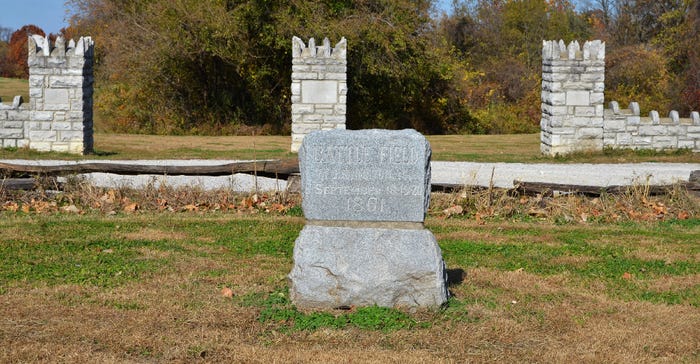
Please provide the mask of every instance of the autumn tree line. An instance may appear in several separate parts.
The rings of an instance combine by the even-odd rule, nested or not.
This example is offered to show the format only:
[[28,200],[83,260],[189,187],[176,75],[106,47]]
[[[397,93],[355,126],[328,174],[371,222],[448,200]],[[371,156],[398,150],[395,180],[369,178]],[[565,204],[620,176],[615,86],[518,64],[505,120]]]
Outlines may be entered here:
[[[96,125],[105,131],[174,134],[270,134],[290,132],[291,37],[322,39],[327,36],[333,44],[343,37],[348,39],[348,103],[347,120],[349,128],[414,128],[427,134],[456,133],[509,133],[538,131],[540,116],[541,46],[544,39],[585,40],[600,39],[606,42],[606,101],[639,102],[643,112],[654,109],[663,113],[673,109],[686,113],[700,108],[700,0],[583,0],[575,4],[566,0],[455,0],[449,13],[439,12],[433,0],[68,0],[71,11],[70,26],[60,31],[67,37],[90,35],[96,40],[96,88],[95,99]],[[0,75],[7,77],[26,77],[26,34],[45,34],[31,25],[11,33],[0,25]]]

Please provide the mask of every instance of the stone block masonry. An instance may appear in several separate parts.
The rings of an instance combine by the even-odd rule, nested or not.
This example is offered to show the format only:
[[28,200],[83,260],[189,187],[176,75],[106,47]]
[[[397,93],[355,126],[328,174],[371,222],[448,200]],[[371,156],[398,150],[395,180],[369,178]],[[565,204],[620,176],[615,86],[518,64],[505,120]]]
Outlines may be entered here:
[[689,118],[681,118],[676,110],[671,111],[666,118],[660,117],[657,111],[652,110],[647,117],[640,116],[640,107],[636,102],[632,102],[627,109],[620,109],[618,101],[610,101],[609,108],[605,110],[603,143],[605,147],[617,148],[662,150],[673,149],[689,149],[695,152],[700,152],[700,113],[692,112]]
[[440,250],[434,235],[423,226],[430,195],[430,147],[426,139],[414,130],[391,131],[385,130],[333,130],[313,132],[306,136],[299,151],[303,211],[307,221],[294,246],[294,266],[289,276],[291,299],[297,307],[305,309],[331,309],[345,306],[434,307],[442,305],[447,299],[445,269]]
[[541,144],[542,153],[551,155],[562,154],[579,150],[603,149],[604,88],[605,44],[599,41],[586,42],[582,50],[578,42],[573,42],[566,46],[563,42],[545,41],[543,47],[542,95]]
[[300,38],[293,36],[292,43],[293,66],[292,73],[291,98],[292,104],[292,137],[291,152],[297,152],[305,136],[312,131],[319,130],[345,129],[346,121],[347,81],[347,42],[344,37],[332,48],[329,39],[325,38],[321,46],[316,46],[314,38],[309,39],[308,48]]
[[28,104],[23,104],[20,97],[16,97],[11,106],[0,104],[0,138],[2,147],[25,147],[40,151],[51,151],[81,154],[92,152],[93,147],[93,65],[94,43],[90,37],[81,37],[77,42],[70,40],[67,44],[64,38],[58,36],[52,48],[49,38],[36,35],[31,35],[28,40],[29,91],[30,99]]
[[598,40],[584,43],[583,49],[576,40],[568,45],[561,41],[543,41],[541,145],[542,153],[550,155],[565,154],[578,151],[599,151],[606,148],[647,149],[663,150],[668,149],[689,149],[695,152],[700,152],[700,118],[697,112],[692,112],[689,118],[680,118],[678,111],[670,111],[668,118],[660,118],[658,111],[651,111],[648,117],[640,117],[639,104],[632,102],[627,110],[621,110],[617,102],[611,102],[609,110],[604,108],[605,44]]

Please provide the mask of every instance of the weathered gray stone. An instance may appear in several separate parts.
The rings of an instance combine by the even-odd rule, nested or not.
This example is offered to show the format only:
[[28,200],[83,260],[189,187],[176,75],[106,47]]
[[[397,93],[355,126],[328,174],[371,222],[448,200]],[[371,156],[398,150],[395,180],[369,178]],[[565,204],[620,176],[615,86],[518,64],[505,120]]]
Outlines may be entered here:
[[638,116],[640,116],[640,107],[638,103],[636,102],[630,102],[629,107],[628,107],[631,111],[633,115]]
[[294,252],[294,266],[289,276],[291,301],[302,309],[330,309],[342,306],[364,306],[375,305],[391,307],[440,306],[447,301],[445,269],[440,249],[432,233],[422,226],[429,202],[430,182],[430,147],[426,139],[414,130],[390,131],[386,130],[332,131],[314,131],[305,137],[299,152],[303,212],[308,221],[295,243]]
[[620,110],[619,103],[616,101],[611,101],[609,104],[611,111],[612,109],[613,114],[620,114]]
[[59,76],[53,76],[49,77],[49,88],[77,88],[82,87],[83,83],[83,76],[73,76],[61,75]]
[[691,112],[690,116],[693,125],[700,125],[700,113],[696,112],[698,111],[695,111]]
[[299,152],[303,199],[302,205],[306,219],[317,220],[401,221],[423,222],[429,204],[430,188],[430,146],[426,139],[414,130],[391,131],[385,130],[361,130],[355,131],[333,130],[326,132],[314,132],[306,136]]
[[294,266],[290,274],[290,297],[298,307],[326,309],[352,305],[361,306],[375,305],[389,307],[439,306],[446,302],[448,294],[445,283],[445,270],[440,249],[432,233],[427,230],[333,227],[306,225],[302,231],[294,246]]
[[69,93],[67,89],[46,89],[44,92],[45,100],[44,100],[46,104],[69,104],[70,102]]
[[680,121],[680,119],[678,111],[674,110],[673,110],[669,112],[669,117],[674,124],[678,124]]
[[590,105],[590,92],[586,91],[573,90],[566,92],[566,105],[586,106]]
[[651,120],[652,124],[658,124],[660,123],[660,119],[658,111],[654,110],[653,110],[649,112],[649,117]]
[[8,128],[9,129],[1,128],[0,129],[0,140],[5,139],[17,139],[22,138],[24,137],[24,133],[22,129]]

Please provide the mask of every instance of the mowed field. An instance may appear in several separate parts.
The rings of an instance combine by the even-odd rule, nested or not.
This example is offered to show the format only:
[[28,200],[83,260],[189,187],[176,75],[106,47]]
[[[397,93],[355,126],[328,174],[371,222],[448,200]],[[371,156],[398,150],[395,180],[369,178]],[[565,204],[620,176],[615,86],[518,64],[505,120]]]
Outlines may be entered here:
[[248,362],[255,363],[322,362],[393,363],[524,362],[697,362],[700,358],[700,219],[657,222],[593,223],[563,223],[527,218],[485,220],[430,216],[425,224],[439,240],[448,269],[452,272],[451,299],[446,307],[412,312],[371,307],[320,313],[297,311],[288,301],[286,274],[291,270],[293,242],[305,221],[295,214],[187,213],[71,214],[2,213],[0,222],[0,362]]
[[[23,149],[0,149],[0,159],[96,159],[100,160],[121,159],[214,159],[240,160],[297,158],[296,154],[289,151],[292,139],[288,136],[174,136],[96,133],[94,145],[95,154],[80,156],[58,153],[39,153]],[[564,157],[551,157],[540,155],[539,134],[516,134],[514,135],[443,135],[427,136],[433,151],[432,160],[450,161],[545,163],[627,163],[650,162],[677,162],[696,163],[700,162],[700,154],[685,150],[660,152],[652,151],[606,150],[602,152],[578,153]]]
[[0,101],[5,104],[11,104],[14,97],[18,95],[22,96],[26,103],[29,99],[29,88],[27,79],[22,79],[6,78],[0,77]]

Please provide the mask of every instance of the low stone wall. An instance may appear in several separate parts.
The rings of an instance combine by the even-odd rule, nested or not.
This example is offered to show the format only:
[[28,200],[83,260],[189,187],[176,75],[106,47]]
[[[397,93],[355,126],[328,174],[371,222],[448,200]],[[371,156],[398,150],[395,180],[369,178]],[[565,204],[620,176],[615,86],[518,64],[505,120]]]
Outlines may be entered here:
[[680,118],[678,112],[672,110],[668,118],[660,118],[658,112],[652,111],[648,117],[641,117],[639,105],[633,102],[628,109],[621,110],[617,102],[611,102],[609,110],[604,108],[605,53],[605,43],[597,40],[584,43],[582,48],[576,40],[567,45],[562,41],[544,41],[542,53],[543,62],[542,85],[541,152],[548,155],[565,154],[578,151],[596,151],[605,148],[648,149],[662,150],[687,148],[695,152],[700,152],[700,122],[697,112],[692,112],[689,118]]
[[605,110],[603,143],[604,147],[638,149],[653,149],[658,150],[687,148],[695,152],[700,152],[700,113],[692,112],[689,118],[680,118],[678,112],[672,110],[667,118],[660,118],[658,111],[651,111],[648,117],[640,117],[640,108],[636,102],[631,103],[627,109],[620,109],[618,102],[612,101],[609,108]]
[[28,142],[25,136],[25,123],[30,117],[30,110],[22,104],[22,100],[20,96],[16,96],[11,106],[0,103],[0,139],[2,148],[21,147],[25,147]]
[[51,151],[75,153],[91,153],[93,146],[93,50],[94,44],[90,37],[81,37],[77,42],[70,40],[67,45],[63,37],[58,37],[52,48],[48,38],[34,35],[28,39],[29,91],[30,100],[28,104],[23,104],[21,97],[15,97],[13,105],[0,105],[0,140],[3,147],[25,147],[40,151]]

